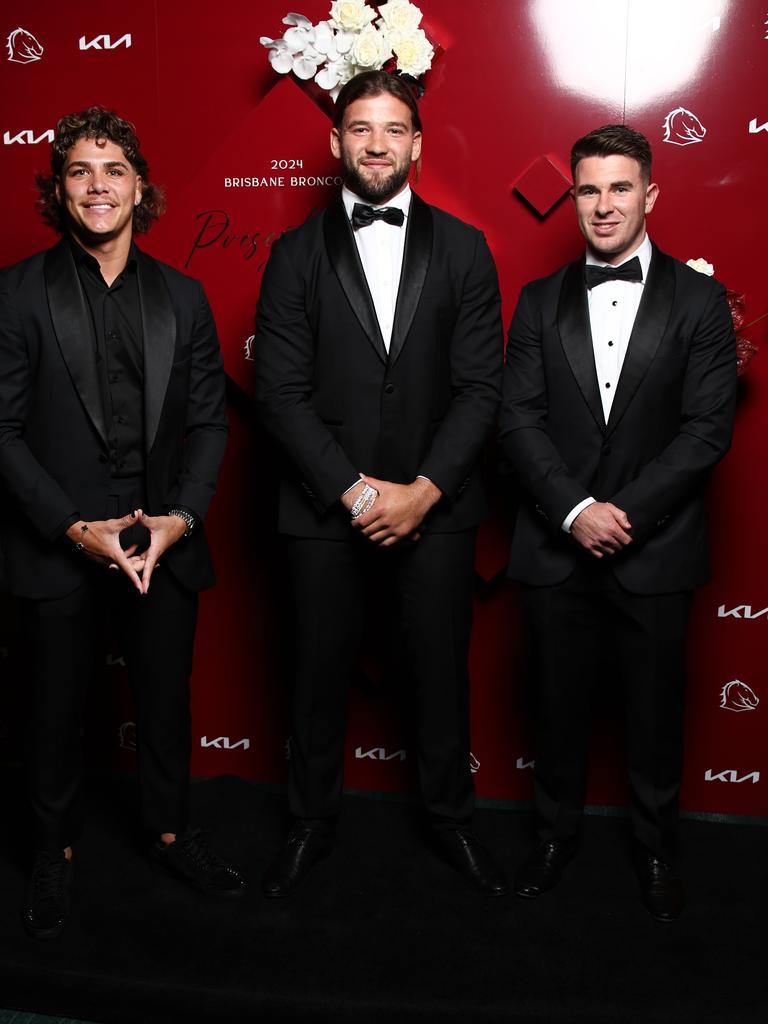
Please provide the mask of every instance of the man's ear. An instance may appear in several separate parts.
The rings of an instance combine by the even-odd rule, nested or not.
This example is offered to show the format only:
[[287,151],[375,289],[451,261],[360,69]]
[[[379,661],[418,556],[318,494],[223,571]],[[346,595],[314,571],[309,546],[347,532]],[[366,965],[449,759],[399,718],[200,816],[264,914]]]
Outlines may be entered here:
[[652,211],[660,192],[659,187],[656,183],[650,183],[647,188],[645,203],[645,211],[646,215]]
[[332,155],[337,159],[341,159],[341,140],[339,130],[333,127],[330,133],[330,147]]

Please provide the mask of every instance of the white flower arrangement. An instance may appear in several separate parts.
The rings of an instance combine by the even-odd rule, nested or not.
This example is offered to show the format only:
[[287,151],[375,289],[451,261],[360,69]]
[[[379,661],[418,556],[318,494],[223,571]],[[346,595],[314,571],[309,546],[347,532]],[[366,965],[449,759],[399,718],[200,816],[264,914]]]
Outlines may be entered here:
[[314,24],[302,14],[289,13],[282,20],[288,28],[281,38],[260,37],[260,43],[268,49],[268,58],[274,70],[281,74],[294,73],[300,80],[313,80],[335,99],[341,87],[359,72],[380,69],[390,62],[403,74],[419,79],[431,66],[434,50],[420,24],[422,19],[422,11],[409,0],[388,0],[376,9],[363,0],[333,0],[328,19]]

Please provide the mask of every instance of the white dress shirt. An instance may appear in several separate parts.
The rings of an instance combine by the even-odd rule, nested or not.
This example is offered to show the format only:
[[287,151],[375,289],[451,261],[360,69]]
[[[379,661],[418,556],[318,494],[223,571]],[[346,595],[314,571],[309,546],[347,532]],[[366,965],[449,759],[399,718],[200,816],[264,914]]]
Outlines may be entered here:
[[[613,400],[648,273],[652,252],[650,240],[646,234],[640,246],[618,264],[609,264],[597,259],[588,251],[585,264],[597,266],[620,266],[637,256],[643,272],[643,282],[613,280],[587,290],[589,316],[595,366],[605,421],[608,421]],[[590,496],[573,508],[562,524],[562,529],[569,533],[573,522],[582,510],[596,501]]]
[[[402,191],[383,204],[368,203],[356,195],[345,186],[342,189],[342,199],[350,222],[355,203],[362,203],[378,208],[393,207],[403,210],[404,220],[401,226],[390,224],[382,220],[376,220],[363,228],[353,228],[353,233],[387,352],[390,346],[403,259],[407,223],[412,195],[410,186],[406,185]],[[345,494],[359,483],[358,479],[343,492]]]
[[353,229],[353,233],[375,309],[384,343],[388,353],[390,347],[394,317],[402,267],[407,221],[412,196],[409,185],[384,204],[368,204],[344,186],[342,190],[342,197],[347,215],[351,219],[354,203],[364,203],[375,208],[396,208],[402,210],[405,218],[402,226],[390,224],[382,220],[377,220],[364,227]]

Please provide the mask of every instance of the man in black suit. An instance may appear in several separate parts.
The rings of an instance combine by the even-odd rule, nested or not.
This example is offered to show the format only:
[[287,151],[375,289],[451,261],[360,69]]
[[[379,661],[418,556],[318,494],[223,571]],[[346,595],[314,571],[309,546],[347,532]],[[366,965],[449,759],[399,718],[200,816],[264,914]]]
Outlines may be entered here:
[[27,646],[30,698],[28,773],[36,853],[23,916],[29,934],[44,939],[59,934],[68,912],[73,846],[81,831],[79,734],[84,696],[98,650],[104,610],[111,611],[119,629],[137,709],[138,756],[144,823],[153,835],[152,861],[205,892],[234,894],[243,888],[239,875],[214,856],[187,820],[190,745],[189,686],[198,592],[215,582],[202,524],[213,494],[227,436],[222,358],[209,305],[199,284],[144,254],[132,241],[133,230],[145,231],[162,211],[162,195],[152,184],[132,126],[113,113],[94,107],[60,119],[52,147],[51,176],[38,178],[43,216],[63,237],[56,246],[3,271],[0,277],[0,477],[10,497],[4,511],[1,533],[8,587],[17,596]]
[[421,789],[436,850],[485,894],[500,895],[508,891],[504,876],[471,831],[473,792],[470,770],[467,657],[471,620],[475,529],[486,509],[477,464],[497,412],[502,364],[498,283],[492,258],[481,233],[422,201],[408,186],[409,169],[420,158],[422,139],[417,101],[401,78],[370,71],[353,78],[338,95],[330,143],[343,168],[345,189],[326,211],[275,242],[262,284],[254,345],[258,406],[263,423],[280,447],[286,468],[280,494],[279,529],[286,538],[296,621],[294,725],[288,796],[294,823],[262,886],[266,896],[287,896],[329,847],[340,806],[347,692],[359,645],[365,596],[387,578],[394,587],[417,714],[417,757]]
[[534,791],[538,844],[515,877],[517,895],[534,897],[556,884],[575,850],[586,779],[590,686],[600,662],[609,661],[623,690],[633,831],[642,899],[652,916],[668,922],[684,908],[684,889],[672,866],[681,770],[686,626],[693,588],[708,579],[704,495],[708,473],[729,447],[735,400],[735,341],[723,286],[663,254],[646,236],[646,219],[658,197],[658,186],[651,182],[651,149],[645,137],[625,126],[612,125],[590,132],[572,150],[573,195],[587,257],[523,288],[510,330],[501,418],[501,443],[524,491],[512,541],[509,575],[520,582],[530,621],[537,674]]

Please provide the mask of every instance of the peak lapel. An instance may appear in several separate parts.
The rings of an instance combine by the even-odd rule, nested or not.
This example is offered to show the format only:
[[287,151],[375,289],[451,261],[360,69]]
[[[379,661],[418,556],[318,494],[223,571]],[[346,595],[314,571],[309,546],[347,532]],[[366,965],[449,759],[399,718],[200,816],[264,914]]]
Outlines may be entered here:
[[572,264],[565,273],[558,306],[558,329],[563,350],[585,400],[600,429],[605,431],[605,422],[596,373],[583,267],[585,262],[581,260]]
[[74,260],[67,241],[63,240],[48,251],[45,258],[44,273],[50,313],[56,338],[73,383],[87,413],[103,442],[107,446],[107,430],[98,375],[96,343],[89,310],[76,269]]
[[339,196],[326,210],[323,216],[323,230],[328,257],[343,290],[368,339],[381,360],[387,362],[387,353],[371,296],[343,202]]
[[432,216],[429,206],[413,192],[407,221],[405,245],[395,313],[389,357],[392,364],[398,358],[407,337],[422,291],[431,258],[433,231]]
[[674,298],[674,269],[672,259],[654,246],[648,276],[633,327],[610,413],[608,424],[608,434],[614,430],[652,363],[668,322]]
[[137,249],[139,291],[141,311],[144,361],[144,390],[145,446],[148,453],[151,449],[156,435],[173,361],[176,341],[176,318],[166,284],[158,265],[152,258]]

